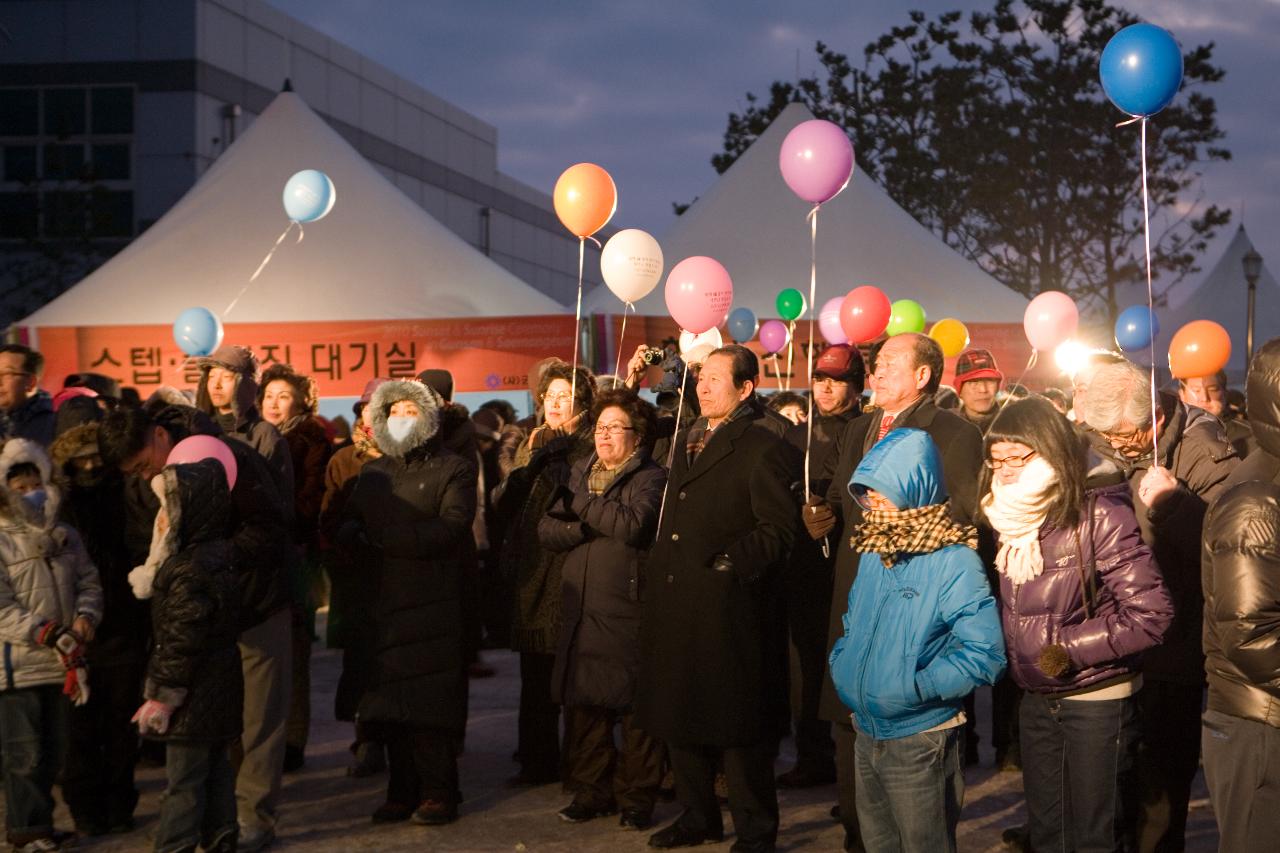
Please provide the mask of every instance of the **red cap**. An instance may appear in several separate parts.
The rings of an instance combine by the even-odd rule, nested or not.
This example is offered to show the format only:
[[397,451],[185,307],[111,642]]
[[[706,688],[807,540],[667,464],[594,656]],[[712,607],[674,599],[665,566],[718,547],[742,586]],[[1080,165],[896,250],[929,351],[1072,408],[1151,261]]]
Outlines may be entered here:
[[839,380],[849,381],[863,375],[865,371],[861,355],[856,348],[846,344],[830,345],[819,355],[814,364],[814,375],[820,375]]
[[957,359],[956,367],[955,384],[957,391],[966,381],[982,379],[994,379],[1003,383],[1004,376],[998,368],[995,358],[989,350],[978,348],[963,351]]

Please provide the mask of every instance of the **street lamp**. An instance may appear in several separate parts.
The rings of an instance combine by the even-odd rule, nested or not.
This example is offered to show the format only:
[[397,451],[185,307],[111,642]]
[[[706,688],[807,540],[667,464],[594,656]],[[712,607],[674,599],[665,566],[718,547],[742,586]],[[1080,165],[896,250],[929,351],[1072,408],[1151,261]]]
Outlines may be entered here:
[[1253,247],[1242,257],[1242,265],[1248,288],[1246,345],[1247,353],[1247,366],[1252,360],[1253,352],[1256,292],[1256,285],[1261,272],[1262,258]]

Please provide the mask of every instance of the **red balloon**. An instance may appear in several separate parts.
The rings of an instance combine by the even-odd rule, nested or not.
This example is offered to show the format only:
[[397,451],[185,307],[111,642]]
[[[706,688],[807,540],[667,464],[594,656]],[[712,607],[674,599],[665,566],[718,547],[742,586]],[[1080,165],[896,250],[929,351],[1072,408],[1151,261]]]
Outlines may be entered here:
[[877,338],[885,331],[892,313],[890,301],[878,287],[866,285],[851,290],[842,302],[840,310],[840,324],[850,343],[858,344],[868,342]]

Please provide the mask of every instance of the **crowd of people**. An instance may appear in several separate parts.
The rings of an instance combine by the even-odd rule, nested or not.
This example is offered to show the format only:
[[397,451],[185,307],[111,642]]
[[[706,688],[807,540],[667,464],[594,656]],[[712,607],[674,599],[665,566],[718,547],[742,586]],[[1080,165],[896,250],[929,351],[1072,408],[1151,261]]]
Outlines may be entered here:
[[[144,401],[103,375],[72,374],[55,395],[41,389],[43,358],[22,344],[0,345],[0,635],[5,645],[0,710],[7,839],[17,851],[57,850],[74,834],[53,827],[55,780],[81,835],[130,831],[138,798],[133,767],[160,743],[167,782],[154,842],[156,851],[260,851],[275,841],[283,774],[304,766],[311,713],[310,658],[320,606],[327,607],[327,643],[343,651],[334,715],[353,724],[351,775],[387,774],[386,797],[371,819],[434,826],[458,820],[469,679],[490,674],[480,650],[500,646],[519,653],[520,693],[514,787],[560,783],[570,800],[557,814],[568,825],[615,816],[621,829],[649,830],[660,798],[673,795],[683,812],[647,840],[661,850],[723,840],[726,803],[740,853],[775,850],[779,836],[778,788],[836,787],[832,814],[843,826],[846,851],[955,851],[967,767],[979,761],[975,689],[992,688],[991,739],[999,769],[1022,772],[1028,824],[1004,833],[1010,848],[1039,851],[1182,851],[1192,781],[1202,761],[1224,851],[1272,850],[1280,823],[1280,339],[1262,346],[1250,367],[1245,400],[1233,400],[1223,373],[1153,389],[1151,373],[1113,352],[1093,352],[1071,377],[1070,393],[1009,385],[989,350],[964,351],[946,387],[942,351],[928,336],[902,333],[866,350],[835,344],[816,355],[808,393],[761,394],[757,356],[741,345],[676,355],[652,369],[641,346],[621,377],[602,377],[554,358],[534,365],[532,417],[497,399],[472,412],[455,402],[447,370],[368,382],[348,431],[319,416],[317,383],[282,363],[262,369],[249,348],[228,345],[201,359],[194,390],[163,388]],[[775,776],[781,738],[794,736],[796,765]],[[192,441],[211,449],[195,462],[168,461]]]

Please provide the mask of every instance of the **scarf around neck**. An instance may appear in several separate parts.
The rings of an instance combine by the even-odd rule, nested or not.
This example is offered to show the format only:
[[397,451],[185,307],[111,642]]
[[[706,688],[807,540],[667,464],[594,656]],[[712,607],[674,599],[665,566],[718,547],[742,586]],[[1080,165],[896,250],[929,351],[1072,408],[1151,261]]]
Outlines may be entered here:
[[736,421],[754,414],[751,397],[741,403],[712,430],[707,417],[699,417],[689,431],[686,440],[686,449],[689,466],[694,463],[708,442],[726,426]]
[[634,456],[635,450],[612,469],[606,468],[603,461],[597,458],[590,468],[588,479],[588,490],[591,495],[596,496],[603,494]]
[[1016,482],[1006,485],[996,479],[992,480],[990,493],[982,499],[982,508],[993,529],[999,534],[1000,546],[996,559],[996,568],[1016,585],[1020,585],[1041,575],[1044,565],[1039,540],[1039,532],[1047,516],[1050,503],[1049,493],[1057,477],[1051,465],[1038,455],[1024,466],[1022,475]]
[[859,553],[878,553],[885,567],[890,568],[906,555],[931,553],[952,544],[961,544],[976,550],[978,542],[977,527],[957,523],[950,514],[950,501],[917,508],[895,511],[864,510],[863,523],[859,525],[850,541],[851,547]]

